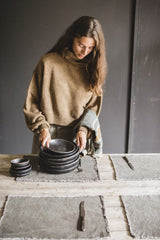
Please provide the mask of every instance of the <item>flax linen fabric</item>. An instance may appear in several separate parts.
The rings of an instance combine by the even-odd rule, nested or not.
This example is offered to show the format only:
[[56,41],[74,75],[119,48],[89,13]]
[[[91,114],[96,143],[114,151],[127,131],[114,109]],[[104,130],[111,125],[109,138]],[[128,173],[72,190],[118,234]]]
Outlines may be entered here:
[[78,123],[76,127],[75,125],[75,129],[80,127],[83,126],[87,128],[89,133],[88,134],[87,144],[86,146],[87,152],[91,154],[93,156],[98,156],[102,155],[103,151],[103,141],[101,133],[100,124],[99,120],[94,111],[89,109],[87,109],[83,115],[83,116],[79,122]]
[[87,155],[81,158],[81,165],[80,169],[83,171],[78,171],[78,169],[76,169],[73,171],[68,173],[62,174],[52,174],[46,173],[41,171],[39,164],[39,160],[38,156],[24,156],[28,159],[30,159],[30,161],[32,168],[30,174],[23,177],[17,177],[16,179],[17,181],[34,182],[87,182],[96,181],[100,180],[97,165],[96,159],[90,156]]
[[148,239],[156,239],[156,238],[160,239],[160,195],[155,196],[153,195],[149,195],[147,196],[121,196],[122,202],[123,202],[128,222],[131,235],[137,239],[141,238]]
[[[26,239],[30,238],[39,239],[83,239],[106,239],[109,234],[108,223],[105,214],[103,203],[103,199],[99,196],[93,197],[37,197],[22,196],[24,197],[9,196],[4,210],[3,216],[0,223],[0,237],[7,238],[15,238]],[[81,201],[84,201],[85,213],[85,232],[80,231],[79,216],[80,213],[79,208]]]
[[134,170],[131,169],[125,161],[120,155],[113,155],[115,156],[110,155],[112,161],[114,166],[116,177],[117,180],[159,180],[160,178],[160,156],[159,154],[157,155],[131,155],[127,156],[128,160],[130,161],[134,168]]

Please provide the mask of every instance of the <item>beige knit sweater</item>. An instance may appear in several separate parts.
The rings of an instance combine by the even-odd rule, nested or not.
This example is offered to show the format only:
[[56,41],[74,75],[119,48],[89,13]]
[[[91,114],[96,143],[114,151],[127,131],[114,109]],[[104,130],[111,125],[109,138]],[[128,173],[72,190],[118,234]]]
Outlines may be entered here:
[[45,127],[49,128],[51,124],[56,124],[64,126],[74,126],[83,114],[85,109],[92,109],[98,115],[100,111],[102,99],[102,96],[97,96],[89,90],[89,86],[87,80],[87,73],[85,69],[85,63],[76,60],[73,53],[68,50],[64,57],[62,57],[56,53],[50,53],[43,56],[40,60],[33,74],[28,90],[23,110],[28,128],[32,131],[36,131],[41,129]]

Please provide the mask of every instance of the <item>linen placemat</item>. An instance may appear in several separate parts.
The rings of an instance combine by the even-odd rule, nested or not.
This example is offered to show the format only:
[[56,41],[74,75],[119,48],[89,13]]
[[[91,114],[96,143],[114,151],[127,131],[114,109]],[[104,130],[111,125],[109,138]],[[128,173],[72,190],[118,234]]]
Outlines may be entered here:
[[[92,239],[105,239],[109,236],[109,232],[107,219],[105,215],[103,200],[103,196],[96,196],[92,197],[88,196],[74,197],[41,197],[19,196],[9,196],[6,203],[3,215],[0,222],[0,237],[7,238],[17,238],[24,239],[28,238],[41,239]],[[80,231],[78,226],[79,222],[80,212],[80,205],[81,201],[84,201],[85,217],[85,231]]]
[[131,155],[127,156],[127,158],[134,168],[134,170],[132,170],[122,156],[111,156],[110,154],[110,159],[112,160],[115,171],[116,179],[119,180],[159,180],[160,178],[160,156],[156,155],[151,156],[149,155]]
[[38,155],[37,157],[28,156],[28,159],[30,159],[30,161],[32,168],[30,174],[23,177],[17,177],[16,180],[19,181],[38,182],[53,182],[51,181],[58,182],[64,182],[68,181],[75,182],[96,181],[100,179],[99,176],[98,168],[97,167],[97,163],[96,159],[88,155],[81,157],[81,163],[80,170],[77,169],[77,168],[73,171],[68,173],[62,174],[51,174],[44,172],[40,169],[39,163],[39,159]]
[[149,195],[145,196],[121,196],[122,201],[125,209],[126,215],[128,222],[131,235],[136,238],[155,239],[157,238],[160,239],[160,195]]

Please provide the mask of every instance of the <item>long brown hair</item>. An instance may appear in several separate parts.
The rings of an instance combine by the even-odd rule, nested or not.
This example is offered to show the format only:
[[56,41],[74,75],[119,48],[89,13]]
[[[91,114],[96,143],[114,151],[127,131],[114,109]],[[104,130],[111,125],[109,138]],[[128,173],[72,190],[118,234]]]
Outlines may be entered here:
[[105,41],[103,31],[100,22],[96,19],[92,17],[86,16],[82,16],[72,23],[72,25],[68,27],[64,34],[60,37],[56,44],[53,47],[48,53],[53,52],[57,52],[63,56],[65,50],[68,49],[72,51],[72,47],[74,38],[79,38],[83,36],[88,37],[92,37],[95,41],[95,46],[92,52],[84,58],[87,60],[86,64],[86,68],[88,72],[89,76],[89,82],[91,90],[95,92],[99,95],[102,93],[102,86],[105,80],[106,75],[107,71],[107,65],[105,51]]

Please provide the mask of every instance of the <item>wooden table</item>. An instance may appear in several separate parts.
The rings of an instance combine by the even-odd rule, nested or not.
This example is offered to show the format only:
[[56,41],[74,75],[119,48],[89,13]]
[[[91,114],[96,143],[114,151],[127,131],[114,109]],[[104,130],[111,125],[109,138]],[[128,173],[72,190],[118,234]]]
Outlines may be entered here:
[[[109,227],[111,236],[108,240],[132,240],[130,239],[140,240],[131,237],[129,232],[127,223],[122,204],[120,199],[120,195],[137,195],[160,194],[160,181],[156,180],[148,181],[116,181],[115,179],[113,166],[108,154],[104,154],[101,158],[97,159],[99,172],[101,180],[96,182],[30,182],[23,182],[15,181],[13,177],[12,178],[9,172],[10,164],[11,159],[16,158],[22,157],[24,155],[14,155],[0,154],[0,218],[2,215],[7,195],[16,195],[20,196],[24,195],[37,196],[58,196],[56,197],[65,196],[88,196],[103,195],[104,197],[107,218],[109,223]],[[140,154],[143,155],[149,155],[154,157],[156,155],[160,155],[160,154]],[[119,155],[121,154],[110,154],[110,156]],[[128,154],[125,156],[129,156],[134,154]],[[144,240],[150,240],[149,238]]]

